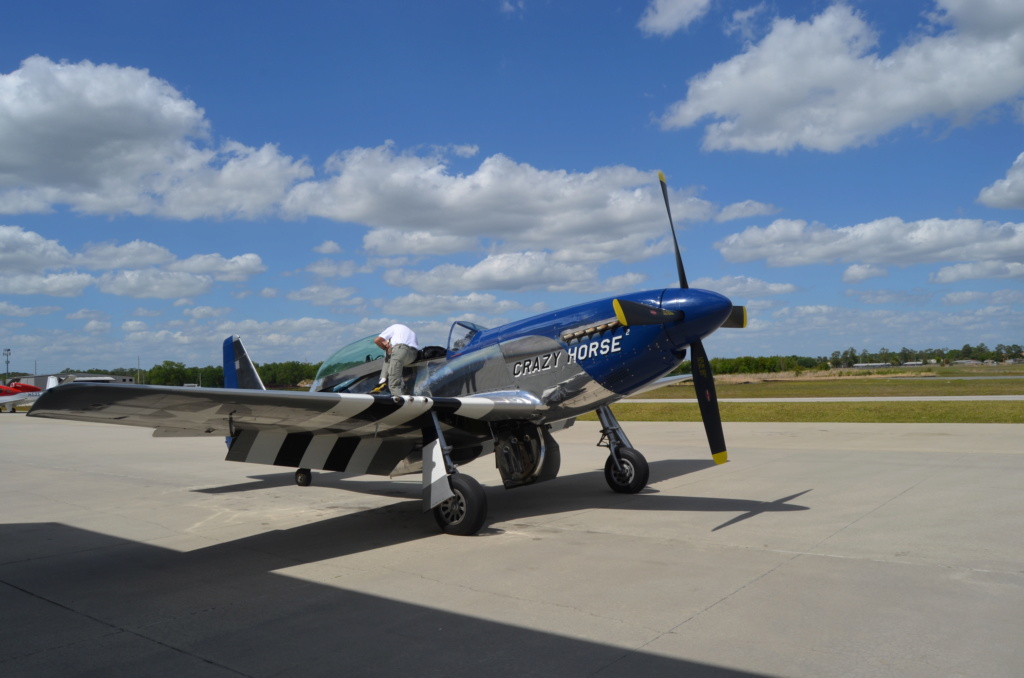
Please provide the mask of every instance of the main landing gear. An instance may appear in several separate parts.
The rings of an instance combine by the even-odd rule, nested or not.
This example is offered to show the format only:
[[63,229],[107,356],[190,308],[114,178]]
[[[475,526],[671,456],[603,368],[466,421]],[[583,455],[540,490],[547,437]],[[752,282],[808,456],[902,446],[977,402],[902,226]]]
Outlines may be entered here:
[[443,532],[454,535],[469,536],[477,534],[486,522],[488,508],[486,493],[481,485],[472,477],[459,473],[451,459],[451,446],[446,442],[441,424],[436,413],[432,411],[431,415],[437,438],[435,442],[425,445],[423,455],[423,473],[424,511],[431,510],[436,522]]
[[472,477],[456,472],[448,477],[454,496],[433,508],[433,514],[436,522],[443,532],[454,535],[469,536],[476,534],[482,528],[487,516],[487,498],[483,487]]
[[602,426],[601,432],[602,438],[597,445],[609,447],[610,454],[605,464],[604,473],[606,481],[611,489],[618,493],[632,494],[640,492],[647,485],[649,477],[649,464],[640,452],[634,449],[613,414],[606,405],[597,409],[597,413]]

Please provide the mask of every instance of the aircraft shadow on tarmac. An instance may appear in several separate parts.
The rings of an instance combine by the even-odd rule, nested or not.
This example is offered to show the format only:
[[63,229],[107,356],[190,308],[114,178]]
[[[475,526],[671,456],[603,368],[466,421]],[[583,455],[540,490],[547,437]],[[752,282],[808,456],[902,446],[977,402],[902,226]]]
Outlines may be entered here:
[[57,523],[0,524],[0,543],[15,547],[18,557],[0,557],[0,578],[5,584],[3,617],[9,621],[0,646],[0,673],[13,676],[118,675],[369,675],[519,676],[524,675],[687,675],[714,678],[757,678],[761,675],[559,635],[276,574],[275,570],[316,558],[366,549],[375,532],[394,543],[426,535],[386,525],[386,512],[374,510],[357,518],[344,517],[186,552],[130,541]]
[[[812,490],[807,490],[773,501],[704,497],[666,496],[649,487],[638,495],[623,495],[609,492],[600,470],[557,477],[540,485],[518,488],[509,493],[499,487],[486,487],[491,520],[508,521],[565,512],[599,508],[611,508],[644,511],[722,512],[739,514],[711,530],[716,531],[764,513],[806,510],[810,507],[787,503]],[[332,487],[348,491],[416,501],[411,510],[420,514],[420,484],[411,482],[398,483],[388,480],[350,480],[340,473],[320,472],[314,475],[317,486]],[[294,485],[294,475],[290,472],[250,476],[250,482],[193,490],[197,492],[214,494],[262,490]],[[651,484],[716,466],[710,460],[662,460],[651,462]],[[394,512],[405,512],[401,505],[386,507]],[[493,534],[497,531],[485,529],[483,534]]]

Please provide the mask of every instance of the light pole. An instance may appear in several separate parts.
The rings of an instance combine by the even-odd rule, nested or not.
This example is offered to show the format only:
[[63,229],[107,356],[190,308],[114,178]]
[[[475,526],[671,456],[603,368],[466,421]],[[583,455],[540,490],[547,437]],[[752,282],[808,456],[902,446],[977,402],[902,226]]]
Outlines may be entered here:
[[9,380],[9,365],[10,361],[11,349],[6,347],[3,352],[6,364],[5,377],[5,385]]

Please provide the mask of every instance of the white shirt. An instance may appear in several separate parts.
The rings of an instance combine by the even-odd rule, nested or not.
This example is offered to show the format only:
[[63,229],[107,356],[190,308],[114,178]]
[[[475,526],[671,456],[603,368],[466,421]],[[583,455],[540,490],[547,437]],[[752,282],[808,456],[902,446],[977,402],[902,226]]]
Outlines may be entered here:
[[416,335],[409,327],[401,324],[394,324],[385,329],[379,336],[388,341],[393,345],[404,344],[418,350],[419,348]]

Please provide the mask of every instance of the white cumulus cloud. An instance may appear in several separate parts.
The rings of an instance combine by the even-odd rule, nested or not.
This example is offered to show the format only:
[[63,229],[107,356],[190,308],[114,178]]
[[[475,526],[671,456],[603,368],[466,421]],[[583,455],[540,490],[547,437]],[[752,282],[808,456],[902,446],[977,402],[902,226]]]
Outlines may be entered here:
[[705,15],[710,7],[711,0],[650,0],[637,26],[647,35],[655,35],[668,36],[685,27]]
[[777,17],[764,39],[689,81],[686,98],[672,105],[661,119],[665,129],[690,127],[709,117],[703,144],[709,150],[787,151],[797,147],[831,152],[866,144],[899,127],[942,119],[961,125],[980,112],[1018,97],[1024,88],[1024,4],[1005,0],[939,0],[931,16],[933,35],[911,35],[889,54],[878,53],[879,36],[862,13],[845,4],[833,4],[807,22]]
[[1021,153],[1007,172],[1006,177],[996,181],[991,185],[982,189],[978,198],[981,203],[991,207],[1024,209],[1024,153]]
[[953,283],[966,280],[987,279],[1024,278],[1024,262],[1016,261],[983,261],[957,264],[942,268],[930,277],[933,282],[944,283]]
[[856,262],[863,265],[907,265],[930,262],[1012,262],[1024,259],[1024,224],[1000,224],[974,219],[930,219],[906,222],[894,216],[848,227],[832,228],[799,220],[777,220],[766,227],[750,227],[739,233],[731,235],[715,244],[727,260],[735,262],[752,261],[762,259],[772,266],[793,266],[840,261]]
[[691,287],[716,291],[728,297],[764,297],[774,295],[791,293],[797,291],[797,287],[789,283],[772,283],[746,276],[733,276],[729,275],[719,279],[701,278],[691,282]]
[[549,252],[526,251],[528,252],[492,254],[476,264],[468,267],[445,263],[428,271],[412,271],[403,269],[389,270],[384,275],[385,281],[392,285],[406,287],[425,293],[442,293],[454,290],[517,290],[536,289],[559,290],[579,290],[592,289],[597,280],[596,272],[592,266],[556,263]]
[[413,293],[388,300],[379,300],[375,302],[390,314],[401,316],[421,316],[463,314],[477,312],[491,314],[500,314],[521,309],[522,305],[517,302],[506,300],[500,300],[492,294],[473,292],[465,295],[425,294]]
[[172,299],[178,297],[188,297],[205,293],[212,287],[212,280],[209,276],[192,274],[185,272],[166,271],[154,269],[144,269],[142,270],[126,270],[108,273],[101,276],[97,283],[100,290],[105,293],[136,298]]
[[108,64],[54,62],[40,55],[27,58],[16,71],[0,75],[0,213],[49,212],[61,204],[81,213],[155,215],[180,219],[253,217],[273,211],[293,184],[312,175],[312,169],[303,161],[281,155],[273,145],[253,148],[228,140],[216,148],[209,146],[210,126],[202,109],[165,81],[151,75],[147,70]]
[[11,274],[16,273],[32,273],[47,269],[60,268],[68,264],[71,258],[70,252],[55,240],[47,239],[35,232],[27,231],[17,226],[0,226],[0,271]]
[[185,272],[200,275],[207,275],[218,281],[231,281],[235,282],[244,281],[254,275],[264,272],[266,268],[258,254],[248,253],[230,258],[226,258],[219,254],[210,254],[194,255],[188,259],[172,262],[165,267],[170,271]]
[[855,264],[848,267],[844,272],[842,278],[844,282],[851,283],[859,283],[871,278],[888,276],[888,272],[885,268],[868,264]]
[[723,222],[737,219],[774,214],[780,212],[779,208],[773,205],[750,200],[740,201],[726,206],[715,216],[715,221],[719,222]]

